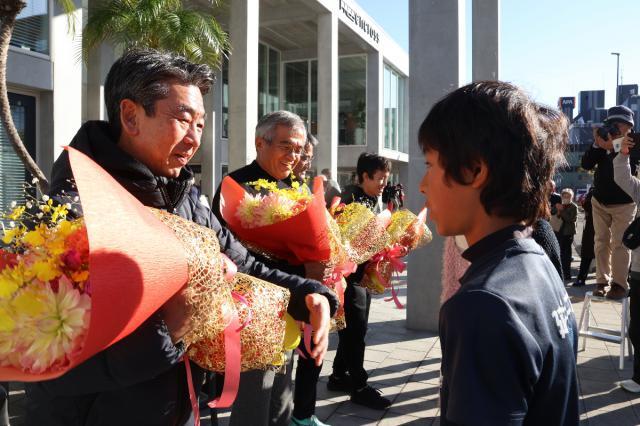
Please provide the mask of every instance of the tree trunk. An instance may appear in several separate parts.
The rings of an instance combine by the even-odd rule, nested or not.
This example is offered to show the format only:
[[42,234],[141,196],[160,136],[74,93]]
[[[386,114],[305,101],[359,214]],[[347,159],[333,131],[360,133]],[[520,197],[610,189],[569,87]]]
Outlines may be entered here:
[[49,183],[45,176],[28,152],[16,129],[12,118],[7,91],[6,74],[9,45],[17,16],[27,4],[22,0],[2,0],[2,4],[0,7],[0,119],[6,130],[10,142],[18,156],[26,168],[32,175],[38,179],[38,185],[43,194],[48,191]]

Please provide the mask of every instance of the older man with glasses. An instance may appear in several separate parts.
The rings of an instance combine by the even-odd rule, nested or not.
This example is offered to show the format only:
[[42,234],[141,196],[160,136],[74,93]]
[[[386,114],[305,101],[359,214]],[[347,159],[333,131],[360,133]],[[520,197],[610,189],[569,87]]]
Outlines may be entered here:
[[293,176],[301,181],[305,181],[307,177],[307,173],[311,168],[314,156],[315,147],[318,145],[318,141],[312,134],[308,133],[306,143],[304,147],[303,153],[301,154],[300,159],[293,169]]
[[[256,127],[255,137],[256,159],[252,163],[230,173],[229,176],[242,185],[262,179],[275,182],[279,188],[287,188],[292,186],[293,180],[292,172],[300,166],[305,170],[293,175],[297,178],[304,178],[313,158],[313,143],[309,143],[306,128],[301,118],[295,114],[287,111],[276,111],[261,118]],[[288,356],[284,374],[275,373],[271,371],[249,371],[241,374],[239,392],[232,410],[230,425],[266,425],[287,426],[291,419],[293,407],[292,382],[292,357]],[[316,397],[315,390],[321,366],[316,366],[316,361],[307,353],[307,359],[300,362],[309,364],[308,368],[304,368],[304,372],[297,371],[295,406],[306,406],[303,424],[321,425],[313,413]],[[254,256],[268,265],[302,277],[315,277],[321,282],[328,271],[324,265],[313,262],[300,265],[292,265],[286,262],[267,257],[260,253],[254,252]],[[221,222],[225,224],[220,211],[220,187],[218,187],[213,203],[212,210]],[[307,389],[303,404],[298,401],[299,389]],[[328,334],[319,342],[319,346],[326,346],[328,342]],[[297,408],[292,414],[297,417]],[[244,185],[248,190],[252,191],[251,187]],[[302,379],[305,383],[299,384]]]

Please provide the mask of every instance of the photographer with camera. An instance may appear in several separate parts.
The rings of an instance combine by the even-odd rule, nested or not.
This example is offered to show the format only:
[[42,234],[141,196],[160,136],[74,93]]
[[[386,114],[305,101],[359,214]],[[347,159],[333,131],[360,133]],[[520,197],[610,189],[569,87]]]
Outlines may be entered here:
[[402,208],[404,204],[404,191],[402,183],[395,184],[391,184],[391,182],[387,182],[382,194],[382,201],[387,207],[391,211],[393,211]]
[[[628,276],[630,261],[630,251],[622,243],[622,237],[625,230],[635,217],[636,205],[627,193],[614,182],[613,161],[619,150],[624,137],[630,134],[634,124],[632,110],[622,105],[609,108],[603,127],[594,128],[594,144],[585,152],[581,164],[583,169],[595,171],[593,186],[592,208],[595,237],[596,275],[596,290],[593,294],[597,296],[604,296],[607,285],[611,286],[605,297],[616,300],[626,297],[628,288]],[[632,157],[630,165],[632,173],[635,174],[639,159]]]

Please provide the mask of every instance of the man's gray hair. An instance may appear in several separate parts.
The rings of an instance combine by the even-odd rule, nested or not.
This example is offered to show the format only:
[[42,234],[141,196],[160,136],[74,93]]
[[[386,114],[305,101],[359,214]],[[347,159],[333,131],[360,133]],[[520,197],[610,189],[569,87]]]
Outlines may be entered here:
[[279,125],[289,128],[293,131],[297,131],[303,134],[306,140],[307,136],[307,131],[303,120],[298,115],[288,111],[280,110],[264,115],[258,122],[256,127],[255,136],[270,142],[274,139],[276,127]]
[[310,133],[308,133],[305,145],[305,148],[310,145],[314,147],[314,148],[318,145],[318,141],[317,138]]

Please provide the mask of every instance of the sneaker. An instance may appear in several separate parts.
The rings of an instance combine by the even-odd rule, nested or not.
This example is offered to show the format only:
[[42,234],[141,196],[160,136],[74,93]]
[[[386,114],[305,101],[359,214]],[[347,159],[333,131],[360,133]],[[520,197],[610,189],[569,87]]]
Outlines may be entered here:
[[608,292],[606,294],[606,298],[612,300],[620,300],[626,297],[627,297],[627,290],[625,289],[621,286],[617,284],[613,283],[610,288]]
[[631,393],[640,393],[640,384],[631,379],[630,379],[619,382],[619,386],[625,390]]
[[605,296],[606,284],[597,283],[596,286],[596,290],[593,291],[593,295],[599,297],[603,297]]
[[349,393],[353,392],[353,383],[351,378],[349,374],[341,375],[331,374],[327,383],[327,389],[331,391]]
[[291,417],[291,421],[288,426],[329,426],[329,425],[322,422],[314,415],[310,417],[305,419],[300,420],[293,416]]
[[573,284],[572,286],[575,287],[581,287],[585,286],[585,281],[580,279],[577,279]]
[[351,395],[351,401],[356,404],[362,405],[372,409],[381,410],[385,410],[391,405],[391,401],[381,395],[381,391],[368,385],[363,388],[359,390],[354,391]]

